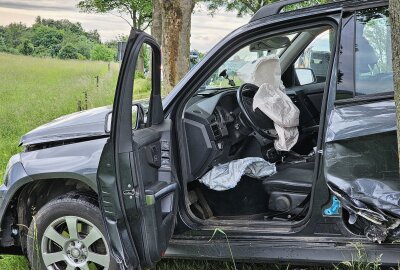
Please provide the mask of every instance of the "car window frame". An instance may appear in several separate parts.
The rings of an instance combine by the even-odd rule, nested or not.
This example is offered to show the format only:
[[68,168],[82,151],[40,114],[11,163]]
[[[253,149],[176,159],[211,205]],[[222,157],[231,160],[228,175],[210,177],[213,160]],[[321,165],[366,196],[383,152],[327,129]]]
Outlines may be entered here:
[[[335,30],[335,45],[332,51],[334,54],[331,59],[328,75],[329,81],[335,69],[334,63],[336,58],[337,44],[341,14],[339,11],[332,13],[298,19],[299,24],[293,24],[293,21],[279,20],[272,22],[267,22],[246,26],[246,31],[242,31],[232,36],[229,36],[218,45],[203,61],[198,67],[190,72],[187,77],[182,80],[181,85],[177,86],[173,105],[179,105],[171,109],[170,113],[175,121],[177,128],[183,128],[184,122],[182,116],[189,100],[195,95],[197,90],[217,68],[238,50],[243,47],[259,39],[265,38],[291,31],[299,31],[310,28],[328,26]],[[284,222],[275,224],[286,228],[299,228],[308,222],[315,213],[312,206],[303,220],[288,224]],[[187,217],[185,221],[198,227],[199,223],[193,223],[191,214],[187,212],[186,206],[179,210],[184,212]],[[323,110],[326,110],[329,85],[327,81],[324,90]],[[268,231],[265,227],[265,221],[260,222],[254,221],[249,225]],[[203,228],[212,228],[215,224],[212,225],[204,223],[200,223]],[[241,222],[233,222],[230,227],[238,225],[242,226]],[[186,153],[184,151],[180,161],[187,159]],[[185,149],[185,143],[180,140],[179,146]],[[183,192],[182,197],[182,202],[187,194]],[[315,200],[314,191],[311,200]],[[184,172],[186,177],[190,178],[190,176]],[[285,65],[286,69],[291,65]],[[319,143],[322,144],[322,138]],[[319,182],[315,181],[317,186]]]
[[[336,53],[332,50],[335,46],[332,47],[330,49],[330,54],[329,65],[327,70],[327,74],[325,82],[317,82],[317,81],[312,83],[301,85],[299,82],[299,81],[298,77],[296,73],[294,74],[295,80],[295,85],[293,86],[304,86],[311,85],[319,83],[326,83],[326,82],[328,79],[328,75],[331,64],[332,59],[332,55]],[[291,65],[293,67],[294,73],[296,69],[295,65],[296,63],[307,48],[317,39],[319,35],[317,35],[314,39],[305,46],[304,45],[301,51],[296,57],[294,61]],[[325,31],[333,30],[331,29],[336,30],[334,37],[334,43],[336,43],[337,33],[338,29],[334,29],[332,26],[332,28]],[[314,71],[311,67],[310,69]],[[319,33],[322,34],[323,32]]]
[[[374,102],[379,101],[386,100],[394,98],[394,91],[377,93],[362,95],[356,95],[356,85],[355,66],[356,56],[355,52],[356,32],[356,22],[357,12],[373,8],[381,8],[388,7],[388,3],[375,3],[373,4],[369,4],[362,7],[356,7],[344,9],[342,12],[344,14],[343,17],[349,20],[348,23],[352,23],[352,31],[351,35],[353,44],[352,51],[352,56],[346,60],[347,63],[351,62],[352,68],[353,71],[351,75],[352,81],[352,88],[348,91],[353,93],[353,97],[341,99],[337,100],[338,82],[336,82],[334,106],[347,106],[353,104]],[[340,54],[338,54],[337,72],[339,75],[340,67]],[[340,30],[340,34],[339,51],[341,46],[343,26]]]

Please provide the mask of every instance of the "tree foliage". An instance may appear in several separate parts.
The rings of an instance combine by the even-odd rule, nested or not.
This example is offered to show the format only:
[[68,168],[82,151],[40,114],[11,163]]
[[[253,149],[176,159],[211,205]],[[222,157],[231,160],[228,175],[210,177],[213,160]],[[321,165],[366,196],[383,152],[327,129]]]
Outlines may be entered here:
[[58,55],[59,58],[62,59],[77,59],[79,58],[77,49],[71,44],[66,44],[66,45],[62,47]]
[[34,47],[32,43],[28,40],[24,40],[23,43],[18,46],[18,50],[21,54],[26,55],[32,55],[34,51]]
[[92,60],[103,61],[113,61],[115,58],[115,50],[113,50],[103,45],[99,44],[97,44],[91,52],[91,58]]
[[80,10],[84,12],[91,13],[108,13],[117,12],[122,19],[124,14],[129,15],[130,19],[129,23],[133,28],[141,30],[145,30],[151,24],[152,16],[152,0],[82,0],[77,5]]
[[[19,24],[13,23],[7,26],[0,26],[0,52],[4,52],[16,54],[30,55],[40,57],[56,57],[64,59],[92,59],[92,55],[95,56],[95,60],[102,60],[109,61],[113,60],[116,49],[115,43],[105,44],[101,43],[99,34],[96,30],[92,31],[85,31],[80,23],[74,23],[67,20],[61,20],[45,19],[37,17],[34,24],[30,27],[20,23]],[[97,52],[92,53],[93,49],[99,51],[99,47],[104,52],[102,57],[99,58]]]
[[[278,0],[204,0],[207,6],[212,15],[214,13],[221,8],[223,8],[227,11],[232,11],[236,12],[239,17],[246,15],[252,15],[256,13],[259,9],[266,5],[280,1]],[[288,10],[306,7],[320,4],[324,4],[329,2],[332,0],[309,0],[302,3],[296,4],[288,6]]]

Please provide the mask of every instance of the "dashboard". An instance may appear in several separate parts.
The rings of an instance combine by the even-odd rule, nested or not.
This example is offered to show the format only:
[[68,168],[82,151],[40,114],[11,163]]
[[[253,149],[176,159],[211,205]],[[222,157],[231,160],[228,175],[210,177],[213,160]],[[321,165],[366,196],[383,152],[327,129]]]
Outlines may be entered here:
[[[191,98],[186,107],[183,121],[185,128],[189,155],[190,169],[193,177],[192,181],[200,177],[210,169],[216,165],[225,163],[240,158],[244,157],[239,154],[245,151],[246,144],[245,139],[255,139],[248,136],[254,131],[247,126],[236,98],[237,89],[231,89],[209,90],[199,92]],[[311,85],[299,86],[286,89],[286,93],[300,110],[300,123],[299,127],[300,135],[297,147],[295,151],[301,154],[308,154],[311,150],[315,143],[308,145],[307,142],[318,133],[322,101],[325,83]],[[264,114],[257,116],[257,125],[262,127],[267,122]],[[251,97],[246,103],[252,104]],[[264,144],[267,145],[271,141]]]
[[240,116],[241,111],[236,100],[236,89],[232,90],[214,91],[199,93],[194,97],[190,101],[185,112],[184,121],[190,161],[191,171],[194,179],[201,176],[207,171],[216,165],[230,161],[236,158],[236,155],[243,146],[242,141],[245,140],[252,131],[243,122]]

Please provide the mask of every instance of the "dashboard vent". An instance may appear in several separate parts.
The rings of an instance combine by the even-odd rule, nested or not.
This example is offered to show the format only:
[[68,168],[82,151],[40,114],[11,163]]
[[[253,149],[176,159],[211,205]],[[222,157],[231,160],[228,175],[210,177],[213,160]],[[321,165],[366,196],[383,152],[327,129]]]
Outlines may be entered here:
[[222,138],[222,134],[220,129],[217,123],[213,124],[212,123],[211,127],[215,140],[218,140]]

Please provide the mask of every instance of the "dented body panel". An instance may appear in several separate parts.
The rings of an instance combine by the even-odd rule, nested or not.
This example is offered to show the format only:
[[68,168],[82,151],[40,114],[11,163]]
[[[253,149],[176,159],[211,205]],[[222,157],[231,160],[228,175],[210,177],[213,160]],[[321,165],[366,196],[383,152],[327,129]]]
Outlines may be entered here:
[[396,108],[393,100],[387,100],[378,102],[348,106],[338,107],[333,110],[330,115],[327,129],[326,140],[327,143],[348,139],[352,139],[360,137],[389,132],[397,130],[396,121]]
[[[398,234],[397,229],[399,225],[397,220],[400,216],[400,186],[396,126],[396,114],[394,100],[383,101],[335,108],[330,114],[327,131],[324,155],[325,177],[328,185],[334,194],[338,196],[344,206],[352,215],[349,222],[354,224],[360,216],[375,226],[379,226],[383,230],[390,228],[392,234]],[[391,232],[387,232],[379,239],[372,237],[374,241],[384,241]]]
[[105,122],[107,114],[111,112],[112,110],[111,106],[105,106],[63,116],[54,120],[35,129],[21,137],[20,145],[24,146],[40,144],[44,144],[52,142],[58,142],[72,140],[79,140],[97,137],[108,136],[105,130]]

